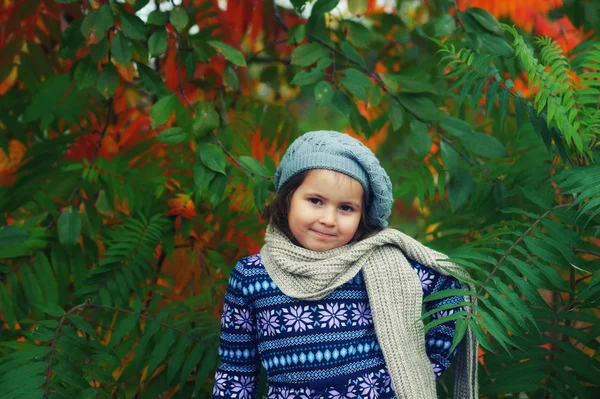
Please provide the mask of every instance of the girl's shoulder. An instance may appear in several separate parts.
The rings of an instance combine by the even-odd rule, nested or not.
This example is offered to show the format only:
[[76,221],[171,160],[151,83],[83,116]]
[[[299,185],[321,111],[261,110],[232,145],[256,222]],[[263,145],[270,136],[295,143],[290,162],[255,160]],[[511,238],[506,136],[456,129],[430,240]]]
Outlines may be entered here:
[[257,254],[246,256],[239,259],[236,264],[233,270],[232,274],[236,274],[239,277],[247,278],[258,275],[266,273],[266,269],[265,269],[259,252]]
[[261,257],[260,253],[256,253],[256,254],[243,257],[239,259],[237,263],[236,268],[240,267],[239,268],[243,270],[250,270],[260,268],[264,268]]

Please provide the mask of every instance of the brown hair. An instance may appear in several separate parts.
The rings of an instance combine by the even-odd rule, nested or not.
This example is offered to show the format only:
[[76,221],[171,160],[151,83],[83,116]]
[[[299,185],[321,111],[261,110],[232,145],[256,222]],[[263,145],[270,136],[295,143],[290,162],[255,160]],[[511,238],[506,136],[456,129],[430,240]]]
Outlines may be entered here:
[[[264,208],[262,216],[263,220],[267,221],[276,227],[282,232],[296,245],[300,245],[293,236],[288,224],[288,217],[292,196],[297,189],[303,182],[310,170],[299,173],[286,182],[281,188],[271,203]],[[361,212],[361,218],[356,232],[350,243],[362,240],[384,229],[377,226],[371,226],[367,221],[368,212],[370,200],[368,191],[364,189],[363,198],[363,204]]]

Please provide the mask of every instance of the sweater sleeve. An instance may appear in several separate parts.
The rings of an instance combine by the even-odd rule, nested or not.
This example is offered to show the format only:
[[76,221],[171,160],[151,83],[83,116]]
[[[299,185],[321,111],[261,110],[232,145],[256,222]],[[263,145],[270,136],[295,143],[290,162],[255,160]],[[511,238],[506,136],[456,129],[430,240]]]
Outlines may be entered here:
[[256,392],[258,377],[260,369],[260,364],[255,335],[255,319],[252,311],[242,290],[244,278],[244,266],[241,260],[235,267],[230,277],[226,291],[223,311],[221,319],[221,327],[220,344],[218,348],[218,352],[221,362],[216,371],[213,389],[213,399],[229,398],[252,399],[256,398]]
[[[456,321],[452,320],[438,325],[427,331],[425,335],[427,355],[430,361],[437,380],[448,369],[456,352],[456,348],[450,353],[455,331]],[[457,289],[462,287],[459,282],[455,277],[443,275],[432,269],[413,262],[413,265],[419,276],[422,285],[424,298],[431,294],[448,289]],[[454,296],[428,302],[427,301],[425,307],[427,312],[444,305],[452,303],[459,303],[464,301],[464,297],[460,296]],[[450,314],[464,309],[461,307],[437,312],[431,315],[431,319],[438,319],[446,316]]]

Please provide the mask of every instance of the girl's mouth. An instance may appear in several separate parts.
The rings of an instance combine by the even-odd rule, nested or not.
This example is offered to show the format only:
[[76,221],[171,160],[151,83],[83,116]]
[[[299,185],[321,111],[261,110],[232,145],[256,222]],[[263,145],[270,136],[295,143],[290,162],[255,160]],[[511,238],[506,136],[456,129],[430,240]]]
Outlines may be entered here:
[[310,230],[312,231],[317,235],[320,237],[325,238],[330,238],[335,237],[332,235],[320,232],[315,230]]

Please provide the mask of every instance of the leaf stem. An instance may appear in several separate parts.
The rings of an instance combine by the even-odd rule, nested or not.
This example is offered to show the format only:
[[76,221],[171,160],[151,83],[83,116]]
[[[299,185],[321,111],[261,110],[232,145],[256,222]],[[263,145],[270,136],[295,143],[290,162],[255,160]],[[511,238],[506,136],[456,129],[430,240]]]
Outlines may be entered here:
[[50,354],[48,362],[46,374],[46,378],[44,392],[44,399],[48,398],[49,386],[51,368],[53,361],[56,345],[58,338],[58,334],[61,327],[66,319],[68,315],[80,309],[84,309],[88,307],[92,303],[88,300],[72,308],[65,313],[61,318],[55,330],[54,336],[51,342],[50,347]]
[[570,206],[572,204],[560,204],[547,211],[541,216],[524,232],[517,238],[498,261],[491,272],[487,277],[478,291],[476,295],[477,297],[480,296],[483,290],[488,283],[508,256],[521,241],[538,225],[541,221],[547,217],[552,213],[554,209],[562,208]]

